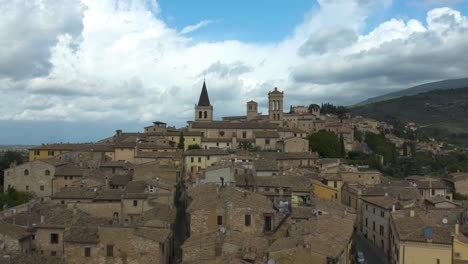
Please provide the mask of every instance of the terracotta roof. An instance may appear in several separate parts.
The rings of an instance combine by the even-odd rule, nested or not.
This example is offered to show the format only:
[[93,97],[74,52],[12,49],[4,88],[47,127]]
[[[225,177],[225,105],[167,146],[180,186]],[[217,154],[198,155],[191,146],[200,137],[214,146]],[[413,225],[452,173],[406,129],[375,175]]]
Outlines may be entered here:
[[278,170],[278,166],[276,161],[272,159],[262,159],[262,158],[253,161],[253,167],[255,171],[272,171],[277,172]]
[[281,238],[272,243],[268,251],[271,252],[290,249],[309,250],[318,254],[330,257],[338,257],[347,247],[351,239],[355,218],[354,214],[341,215],[335,214],[327,214],[312,218],[306,221],[302,221],[291,226],[288,231],[291,237]]
[[27,232],[26,228],[21,227],[13,224],[11,224],[4,222],[0,222],[0,234],[5,235],[3,236],[8,236],[12,238],[17,240],[21,240],[26,237],[27,237],[31,234],[28,232]]
[[273,131],[255,131],[254,134],[255,138],[278,138],[280,137],[278,133],[279,132]]
[[433,196],[431,197],[425,199],[425,200],[430,203],[434,205],[436,204],[445,202],[453,204],[457,206],[459,206],[460,205],[456,203],[445,198],[446,197],[438,196]]
[[145,238],[154,241],[162,243],[168,240],[171,233],[171,231],[167,229],[153,228],[139,227],[135,229],[134,234],[137,236]]
[[65,231],[64,236],[64,241],[68,243],[78,243],[91,244],[95,244],[99,242],[99,231],[97,226],[73,226],[71,227]]
[[205,81],[204,80],[202,89],[198,103],[198,106],[211,106],[207,90]]
[[167,145],[155,144],[149,143],[145,143],[143,144],[139,144],[136,146],[140,149],[177,149],[176,147],[172,147]]
[[143,221],[145,222],[149,222],[152,220],[158,220],[166,222],[171,223],[171,224],[175,222],[177,212],[176,209],[165,204],[162,204],[157,202],[153,202],[152,204],[153,208],[143,213]]
[[318,159],[318,157],[315,153],[307,152],[261,152],[260,154],[259,152],[260,157],[273,159],[280,160],[285,160],[304,159]]
[[[438,209],[436,210],[431,210],[427,211],[423,210],[414,210],[414,216],[411,218],[409,210],[399,210],[392,214],[392,220],[393,222],[400,241],[426,242],[427,240],[424,235],[424,229],[428,228],[432,229],[431,243],[446,244],[452,244],[452,232],[454,229],[454,224],[459,221],[460,214],[459,210],[444,210]],[[443,218],[447,219],[447,225],[442,222]]]
[[72,188],[64,188],[60,191],[51,196],[51,199],[92,199],[96,197],[97,193],[87,189],[83,188],[74,188],[70,187]]
[[201,142],[232,142],[232,139],[230,138],[202,138]]
[[145,192],[146,188],[146,183],[143,181],[129,181],[126,185],[125,189],[127,193],[141,193]]
[[443,181],[439,180],[427,180],[422,181],[416,181],[415,183],[417,188],[420,189],[431,189],[429,188],[436,189],[447,189],[447,186]]
[[109,180],[109,184],[112,185],[125,186],[126,184],[132,180],[132,175],[126,174],[122,175],[116,175],[112,176]]
[[266,197],[262,195],[250,192],[229,186],[221,187],[216,186],[215,184],[208,183],[189,189],[188,194],[192,201],[188,207],[186,212],[193,212],[199,210],[204,210],[225,207],[227,203],[232,204],[233,208],[261,208],[265,210],[269,210],[274,211],[271,201]]
[[66,164],[61,166],[58,166],[55,171],[55,176],[83,176],[83,169],[76,165],[71,163]]
[[363,201],[374,205],[384,209],[392,209],[393,205],[397,205],[397,201],[393,198],[388,196],[377,196],[375,197],[362,197],[362,199]]
[[291,191],[302,192],[307,192],[311,191],[310,183],[311,184],[310,178],[303,176],[257,176],[255,179],[255,185],[258,187],[281,187],[290,189]]
[[55,150],[76,151],[83,151],[83,152],[87,151],[94,152],[109,151],[113,151],[113,149],[112,145],[104,144],[82,143],[84,144],[45,144],[28,149],[31,150]]
[[97,196],[92,200],[96,201],[120,201],[125,193],[123,190],[104,190],[106,191],[99,192]]
[[149,136],[160,136],[164,137],[167,136],[180,137],[181,132],[182,133],[184,137],[189,136],[202,136],[202,132],[196,131],[190,131],[183,130],[179,131],[167,131],[157,132],[153,132],[145,133]]
[[[16,214],[4,220],[10,223],[14,222],[15,224],[25,226],[34,224],[38,227],[51,227],[62,228],[66,225],[100,225],[110,222],[106,219],[94,217],[78,209],[72,210],[73,209],[68,209],[66,205],[58,205],[54,203],[47,203],[43,204],[36,204],[30,208],[29,213],[28,211]],[[44,221],[41,224],[41,215]]]
[[163,159],[161,158],[180,159],[182,158],[182,152],[178,151],[158,152],[150,152],[140,151],[136,153],[135,157],[138,158]]
[[277,124],[268,122],[256,122],[252,121],[242,122],[218,121],[212,121],[210,122],[194,122],[191,124],[191,128],[198,129],[275,129],[279,126]]
[[184,152],[184,156],[216,156],[229,155],[229,153],[227,150],[219,149],[191,149],[193,150],[188,150]]

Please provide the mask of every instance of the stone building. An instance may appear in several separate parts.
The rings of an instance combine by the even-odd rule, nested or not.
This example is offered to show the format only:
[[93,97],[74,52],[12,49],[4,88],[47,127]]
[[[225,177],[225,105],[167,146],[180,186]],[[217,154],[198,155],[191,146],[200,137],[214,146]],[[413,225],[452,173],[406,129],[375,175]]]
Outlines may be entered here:
[[247,234],[260,235],[264,232],[272,231],[281,219],[278,219],[276,211],[273,207],[272,202],[265,196],[229,186],[217,186],[214,184],[205,184],[190,189],[188,194],[191,201],[187,209],[190,221],[190,235],[216,231],[222,227],[229,230],[241,232]]
[[7,254],[24,254],[28,253],[31,249],[32,237],[26,228],[4,222],[0,222],[0,252]]
[[5,170],[4,185],[4,191],[6,192],[8,188],[12,187],[19,191],[29,192],[40,198],[50,197],[54,191],[54,184],[53,184],[56,171],[60,171],[62,166],[69,166],[67,162],[52,158],[48,159],[34,160],[17,166],[13,164],[9,169]]

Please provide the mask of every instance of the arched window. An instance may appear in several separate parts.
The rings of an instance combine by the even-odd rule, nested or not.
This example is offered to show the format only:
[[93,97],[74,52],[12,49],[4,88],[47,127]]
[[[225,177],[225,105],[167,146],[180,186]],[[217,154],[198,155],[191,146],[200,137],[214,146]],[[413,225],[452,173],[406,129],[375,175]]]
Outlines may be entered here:
[[29,175],[29,170],[25,169],[27,170],[24,170],[24,175]]
[[49,176],[50,175],[50,171],[49,170],[45,170],[45,176]]
[[201,120],[202,116],[202,111],[199,111],[199,117]]
[[207,111],[204,111],[204,118],[207,119],[208,117]]

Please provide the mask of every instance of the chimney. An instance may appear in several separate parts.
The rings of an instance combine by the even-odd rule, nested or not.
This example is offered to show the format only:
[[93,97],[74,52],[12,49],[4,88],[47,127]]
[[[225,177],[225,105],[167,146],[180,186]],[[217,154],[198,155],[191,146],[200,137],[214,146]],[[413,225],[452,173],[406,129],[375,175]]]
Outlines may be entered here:
[[122,135],[122,130],[118,129],[120,130],[116,130],[116,136],[119,137]]
[[455,235],[458,235],[459,233],[459,225],[457,222],[455,225]]
[[42,214],[40,217],[40,223],[43,224],[45,219],[44,220],[44,216]]
[[395,212],[396,211],[395,204],[393,204],[392,207],[392,212]]
[[414,217],[415,215],[415,214],[414,210],[410,210],[410,217]]

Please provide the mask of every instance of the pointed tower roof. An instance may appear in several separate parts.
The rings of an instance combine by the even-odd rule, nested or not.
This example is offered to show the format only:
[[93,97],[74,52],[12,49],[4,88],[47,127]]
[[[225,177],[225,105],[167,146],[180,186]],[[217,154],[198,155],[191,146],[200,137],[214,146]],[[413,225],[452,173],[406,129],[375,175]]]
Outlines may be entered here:
[[206,86],[205,81],[204,81],[198,104],[198,106],[210,106],[210,102]]

